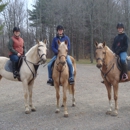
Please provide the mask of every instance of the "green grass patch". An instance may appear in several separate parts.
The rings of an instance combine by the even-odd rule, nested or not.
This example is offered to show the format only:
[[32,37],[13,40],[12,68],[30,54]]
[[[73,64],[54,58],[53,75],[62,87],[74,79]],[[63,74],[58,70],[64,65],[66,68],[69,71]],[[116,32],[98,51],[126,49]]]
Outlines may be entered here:
[[91,63],[90,59],[79,59],[79,61],[76,61],[77,64],[96,64],[96,62],[97,61],[93,60],[93,63]]

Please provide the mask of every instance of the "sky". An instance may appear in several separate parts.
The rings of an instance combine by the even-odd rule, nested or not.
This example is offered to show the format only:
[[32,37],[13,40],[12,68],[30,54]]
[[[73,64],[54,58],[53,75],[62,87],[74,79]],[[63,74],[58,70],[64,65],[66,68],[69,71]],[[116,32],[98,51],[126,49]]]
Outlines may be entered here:
[[32,8],[32,4],[33,6],[36,0],[27,0],[28,4],[28,7],[31,11]]

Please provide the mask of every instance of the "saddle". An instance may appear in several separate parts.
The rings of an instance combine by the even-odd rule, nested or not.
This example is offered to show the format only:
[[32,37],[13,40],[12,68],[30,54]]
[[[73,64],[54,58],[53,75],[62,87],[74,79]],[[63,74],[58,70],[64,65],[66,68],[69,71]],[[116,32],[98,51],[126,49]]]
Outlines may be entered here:
[[[10,60],[8,60],[5,65],[5,70],[9,72],[12,72],[13,73],[12,61]],[[19,72],[22,64],[23,62],[24,56],[21,56],[19,59],[18,63],[17,64],[17,71]]]
[[[121,63],[120,58],[121,57],[117,56],[117,65],[118,69],[122,72],[123,71],[122,64]],[[129,72],[130,70],[130,56],[127,56],[127,68]]]

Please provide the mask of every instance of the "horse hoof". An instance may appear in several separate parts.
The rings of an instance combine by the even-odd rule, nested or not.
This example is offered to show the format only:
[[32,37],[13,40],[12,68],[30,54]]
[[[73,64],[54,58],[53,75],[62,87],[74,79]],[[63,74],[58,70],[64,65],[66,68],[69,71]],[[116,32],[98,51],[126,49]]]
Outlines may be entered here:
[[25,109],[25,114],[30,114],[30,109],[28,108]]
[[30,109],[32,110],[30,111],[35,112],[36,110],[36,108],[34,107]]
[[61,106],[62,107],[64,107],[63,103]]
[[64,114],[64,117],[68,117],[68,114]]
[[72,103],[72,107],[75,107],[77,105],[73,104]]
[[117,111],[113,111],[111,114],[111,116],[117,116],[118,114],[118,112]]
[[111,115],[112,111],[108,111],[107,110],[106,115]]
[[55,113],[59,113],[60,111],[58,108],[55,112]]
[[26,109],[25,114],[30,114],[30,112],[31,111],[27,110]]

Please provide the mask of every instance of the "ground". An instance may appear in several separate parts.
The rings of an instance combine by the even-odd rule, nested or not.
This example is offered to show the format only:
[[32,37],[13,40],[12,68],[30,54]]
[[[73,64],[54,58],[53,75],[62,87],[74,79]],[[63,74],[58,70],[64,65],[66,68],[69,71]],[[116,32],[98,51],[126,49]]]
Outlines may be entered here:
[[[56,114],[55,112],[56,108],[56,104],[55,91],[54,87],[46,85],[47,77],[47,67],[40,66],[38,73],[37,80],[36,78],[33,93],[33,102],[36,107],[37,112],[32,112],[29,114],[24,114],[24,103],[22,83],[10,81],[3,78],[0,83],[0,130],[130,130],[130,82],[126,83],[120,84],[119,89],[119,101],[118,99],[119,107],[119,112],[117,117],[113,117],[105,114],[108,108],[108,102],[107,93],[106,89],[104,85],[100,83],[102,79],[100,75],[100,70],[94,65],[77,65],[77,78],[75,89],[76,87],[75,99],[76,97],[76,107],[71,107],[71,95],[68,94],[67,106],[68,106],[69,117],[64,119],[63,114],[63,108],[60,109],[60,113]],[[61,90],[61,102],[62,100],[62,88]]]

